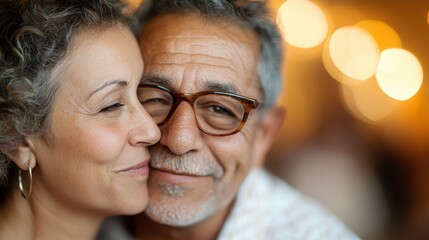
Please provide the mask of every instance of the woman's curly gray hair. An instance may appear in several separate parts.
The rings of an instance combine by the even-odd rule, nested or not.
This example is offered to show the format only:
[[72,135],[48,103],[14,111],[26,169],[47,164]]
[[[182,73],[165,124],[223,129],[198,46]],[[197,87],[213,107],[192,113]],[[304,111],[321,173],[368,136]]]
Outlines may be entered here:
[[0,7],[0,155],[0,184],[7,178],[10,165],[9,160],[4,153],[13,153],[22,142],[25,136],[39,136],[46,130],[50,108],[52,104],[59,81],[53,81],[53,72],[67,54],[73,39],[79,32],[85,29],[103,29],[113,27],[121,24],[131,27],[131,22],[124,12],[124,6],[121,2],[112,0],[0,0]]
[[278,97],[282,89],[282,72],[283,51],[282,40],[276,25],[271,19],[272,17],[266,0],[163,0],[145,0],[137,13],[141,25],[147,24],[150,20],[160,15],[172,13],[188,14],[189,13],[197,13],[209,21],[223,21],[245,28],[250,29],[256,33],[260,42],[260,55],[258,65],[258,74],[260,86],[260,90],[263,97],[264,107],[269,107],[275,104]]

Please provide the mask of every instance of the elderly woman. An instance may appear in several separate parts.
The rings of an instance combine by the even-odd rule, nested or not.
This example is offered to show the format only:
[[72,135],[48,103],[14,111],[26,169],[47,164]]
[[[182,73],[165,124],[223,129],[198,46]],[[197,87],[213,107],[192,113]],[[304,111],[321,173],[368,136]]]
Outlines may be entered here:
[[159,141],[160,131],[137,99],[137,90],[143,71],[143,63],[137,42],[130,28],[130,21],[123,13],[122,5],[113,0],[1,0],[0,5],[0,168],[2,203],[0,207],[0,239],[93,239],[100,224],[105,217],[118,214],[134,214],[142,211],[146,206],[148,198],[146,184],[150,157],[147,147]]

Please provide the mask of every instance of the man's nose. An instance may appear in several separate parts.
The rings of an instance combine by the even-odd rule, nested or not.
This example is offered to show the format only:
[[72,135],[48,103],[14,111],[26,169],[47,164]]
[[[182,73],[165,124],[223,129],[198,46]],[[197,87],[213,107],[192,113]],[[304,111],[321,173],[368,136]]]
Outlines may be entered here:
[[195,151],[201,149],[203,145],[202,132],[199,130],[192,107],[188,102],[182,101],[176,109],[171,117],[168,122],[161,126],[161,138],[160,143],[165,146],[168,147],[171,152],[177,155],[181,155],[191,151]]

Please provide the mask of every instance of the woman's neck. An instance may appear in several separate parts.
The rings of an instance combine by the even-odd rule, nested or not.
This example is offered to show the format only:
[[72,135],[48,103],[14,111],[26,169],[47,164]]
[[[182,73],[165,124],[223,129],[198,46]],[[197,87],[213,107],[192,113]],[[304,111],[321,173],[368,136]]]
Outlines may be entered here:
[[6,200],[0,210],[1,219],[0,220],[0,239],[32,239],[36,240],[41,239],[94,239],[97,233],[100,224],[103,219],[101,216],[97,217],[91,216],[78,211],[72,211],[55,204],[51,204],[41,203],[36,196],[32,196],[27,200],[21,197],[18,190],[12,192],[10,198]]
[[32,217],[32,213],[29,205],[22,201],[18,199],[16,195],[16,191],[10,191],[11,196],[8,197],[0,208],[0,214],[2,217],[0,220],[0,239],[31,239],[32,237],[31,233],[33,232]]

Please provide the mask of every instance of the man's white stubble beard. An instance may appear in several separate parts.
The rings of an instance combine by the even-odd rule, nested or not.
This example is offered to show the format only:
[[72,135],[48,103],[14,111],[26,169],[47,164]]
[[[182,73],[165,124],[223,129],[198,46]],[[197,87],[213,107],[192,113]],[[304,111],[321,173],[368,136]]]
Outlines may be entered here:
[[[207,218],[216,213],[220,209],[224,207],[222,203],[226,199],[221,199],[224,195],[222,190],[218,189],[214,189],[213,195],[210,195],[206,201],[197,203],[187,202],[186,195],[187,190],[185,186],[166,183],[158,183],[154,182],[152,187],[160,189],[163,195],[162,199],[154,200],[150,198],[149,204],[145,212],[148,217],[159,223],[172,226],[182,227],[191,225],[199,222]],[[158,149],[156,149],[161,151],[154,151],[152,155],[151,166],[157,168],[165,168],[179,172],[197,175],[213,177],[214,181],[219,181],[224,174],[223,169],[219,163],[203,159],[194,159],[189,155],[183,155],[181,156],[173,155],[166,150]]]
[[[157,202],[150,202],[145,212],[148,217],[157,222],[165,225],[181,227],[188,226],[199,222],[207,218],[212,215],[218,210],[219,206],[218,207],[219,201],[215,197],[211,197],[206,201],[202,203],[198,204],[193,204],[181,203],[180,199],[182,198],[182,201],[186,201],[183,198],[185,189],[184,191],[181,186],[165,186],[164,184],[163,188],[168,196],[161,200]],[[171,201],[167,198],[175,198],[179,201]]]

